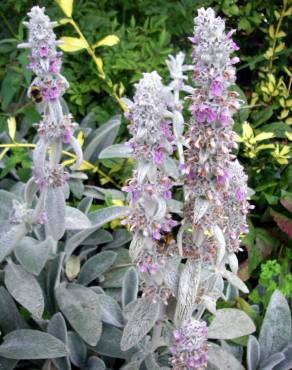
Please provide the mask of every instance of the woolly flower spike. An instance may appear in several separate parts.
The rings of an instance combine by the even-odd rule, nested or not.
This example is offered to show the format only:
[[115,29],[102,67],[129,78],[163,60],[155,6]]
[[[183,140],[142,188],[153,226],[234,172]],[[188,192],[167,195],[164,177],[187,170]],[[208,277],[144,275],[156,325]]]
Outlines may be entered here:
[[53,31],[53,27],[58,24],[55,22],[51,22],[48,16],[44,15],[44,8],[40,8],[37,6],[32,8],[28,15],[30,18],[30,22],[24,22],[24,24],[29,30],[28,42],[19,45],[18,47],[31,49],[30,63],[28,67],[35,75],[40,76],[47,73],[57,73],[60,71],[61,63],[61,52],[57,52],[56,47],[59,43],[56,39],[56,36]]
[[[61,60],[62,53],[55,50],[59,43],[52,29],[56,24],[45,15],[44,9],[36,6],[28,13],[29,21],[24,23],[28,30],[28,42],[19,45],[20,48],[30,48],[30,63],[27,67],[36,75],[28,90],[28,94],[37,104],[37,109],[42,115],[42,119],[37,125],[39,139],[33,154],[33,178],[40,192],[39,203],[36,208],[35,218],[41,218],[44,223],[48,219],[48,229],[52,237],[57,240],[61,238],[65,230],[65,202],[64,191],[69,175],[59,163],[61,158],[62,144],[69,144],[76,153],[76,162],[72,169],[79,168],[83,157],[81,147],[73,134],[77,124],[73,122],[65,103],[62,97],[69,85],[66,79],[60,74]],[[49,145],[51,150],[48,156]]]
[[173,334],[175,343],[170,349],[172,355],[170,362],[173,367],[173,369],[178,370],[192,369],[199,370],[205,369],[207,366],[207,327],[205,321],[201,321],[190,319],[183,323],[179,330],[175,330]]

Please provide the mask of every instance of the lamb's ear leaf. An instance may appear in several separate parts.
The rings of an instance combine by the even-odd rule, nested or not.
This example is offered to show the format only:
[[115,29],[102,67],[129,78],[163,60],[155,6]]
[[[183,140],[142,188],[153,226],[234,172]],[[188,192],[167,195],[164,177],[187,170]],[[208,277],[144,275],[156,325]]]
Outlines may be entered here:
[[260,346],[258,341],[254,336],[250,335],[248,340],[247,349],[247,369],[250,370],[256,370],[260,360]]
[[83,340],[82,340],[78,334],[72,331],[68,331],[68,346],[70,350],[70,359],[73,364],[77,367],[82,369],[84,365],[86,360],[87,354],[87,347]]
[[12,332],[5,336],[3,342],[0,347],[0,355],[6,358],[21,360],[43,359],[64,357],[68,355],[68,350],[64,343],[60,340],[53,336],[47,333],[41,331],[28,329],[21,329]]
[[273,354],[269,357],[261,364],[260,365],[259,370],[267,370],[274,369],[275,366],[282,362],[285,358],[285,357],[284,353],[280,352],[278,352]]
[[144,297],[139,299],[133,310],[125,327],[121,341],[121,347],[122,351],[126,351],[134,346],[139,343],[139,341],[145,337],[147,333],[151,330],[155,323],[159,315],[160,307],[160,302],[153,302],[153,297]]
[[[50,334],[59,339],[67,346],[68,346],[68,340],[67,329],[65,320],[60,312],[58,312],[51,318],[48,324],[47,331]],[[71,370],[71,366],[69,358],[69,356],[65,357],[52,359],[53,362],[57,369],[67,370]]]
[[208,338],[215,339],[233,339],[250,334],[256,330],[256,328],[253,322],[247,314],[241,310],[229,308],[222,308],[224,309],[216,310],[215,317],[208,328]]
[[131,155],[131,151],[130,147],[125,144],[116,144],[107,147],[101,151],[99,155],[99,159],[118,158],[129,158]]
[[132,267],[127,270],[127,271],[123,279],[122,292],[122,306],[124,307],[129,303],[133,301],[137,298],[138,289],[139,281],[137,270],[133,267]]
[[46,191],[44,209],[46,213],[48,220],[46,224],[48,229],[49,235],[53,237],[56,241],[57,240],[61,239],[65,231],[65,221],[66,209],[64,192],[63,187],[49,187]]
[[19,242],[22,240],[26,233],[26,229],[25,225],[21,224],[8,227],[8,229],[6,230],[1,230],[0,241],[0,262],[15,249]]
[[208,370],[244,370],[244,368],[238,360],[232,355],[228,352],[224,351],[220,346],[214,344],[209,343],[208,348]]
[[92,226],[91,222],[89,220],[85,214],[78,209],[72,207],[66,206],[66,229],[69,230],[79,230],[88,228]]
[[66,287],[63,283],[59,288],[56,289],[55,294],[57,302],[62,312],[71,325],[86,343],[92,345],[96,345],[100,337],[102,329],[101,316],[98,295],[90,289],[78,284],[70,284]]
[[288,303],[287,301],[280,291],[276,290],[272,295],[269,303],[267,309],[261,328],[259,336],[259,342],[261,350],[261,363],[273,354],[281,351],[290,343],[291,339],[291,315]]
[[273,368],[273,370],[290,370],[292,367],[292,344],[288,345],[282,352],[284,354],[285,358],[285,359]]
[[115,299],[106,294],[99,294],[99,300],[101,311],[101,317],[102,321],[108,324],[118,327],[123,327],[124,323],[122,311],[119,305]]
[[86,366],[85,365],[84,370],[105,370],[106,368],[105,363],[99,358],[95,356],[91,356],[87,361]]
[[7,289],[14,299],[29,311],[33,315],[41,319],[44,309],[44,299],[41,287],[35,277],[26,271],[19,265],[17,265],[10,261],[5,268],[5,276],[4,280]]
[[5,357],[0,357],[0,370],[11,370],[15,369],[16,365],[18,361],[19,360],[15,360],[4,358]]

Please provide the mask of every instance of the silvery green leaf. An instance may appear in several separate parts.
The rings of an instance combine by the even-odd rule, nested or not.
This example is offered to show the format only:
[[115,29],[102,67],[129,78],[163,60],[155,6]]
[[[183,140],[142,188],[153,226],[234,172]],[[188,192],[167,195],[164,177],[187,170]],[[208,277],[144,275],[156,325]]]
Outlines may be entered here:
[[136,300],[129,303],[125,306],[123,308],[123,313],[124,317],[128,320],[132,313],[136,305],[137,304],[139,303],[139,299],[136,299]]
[[41,287],[35,277],[26,271],[19,265],[17,265],[10,261],[8,265],[4,268],[5,274],[5,284],[9,292],[15,300],[28,310],[31,314],[37,316],[35,317],[41,318],[44,310],[44,299]]
[[[66,346],[67,348],[68,342],[67,329],[65,321],[61,313],[59,312],[58,312],[51,318],[48,324],[47,331],[47,333],[52,335],[62,341]],[[57,358],[52,360],[54,364],[58,370],[71,370],[71,366],[70,361],[68,356],[66,357]]]
[[260,346],[258,341],[254,336],[250,335],[248,340],[247,349],[247,361],[246,359],[247,365],[247,370],[255,370],[259,367],[258,366],[260,359]]
[[33,152],[33,164],[36,171],[38,173],[42,176],[46,175],[45,174],[44,171],[46,158],[47,150],[49,143],[42,139],[40,139],[37,143]]
[[142,233],[138,231],[139,232],[135,232],[129,247],[129,254],[132,260],[135,261],[136,261],[143,250],[146,249],[147,251],[147,246],[151,246],[153,243],[151,239],[149,238],[145,238],[142,234]]
[[121,116],[118,115],[113,117],[107,122],[101,125],[94,133],[94,137],[87,146],[84,152],[84,158],[89,161],[93,162],[98,159],[98,156],[101,151],[112,144],[118,132],[119,127],[121,122]]
[[227,263],[229,264],[231,271],[235,274],[237,274],[238,270],[238,260],[236,255],[234,254],[236,253],[229,253],[227,256]]
[[87,215],[91,207],[93,200],[93,198],[91,197],[86,197],[82,199],[78,205],[78,209],[82,212]]
[[182,214],[183,210],[182,212],[183,203],[174,199],[170,199],[167,203],[169,211],[172,213]]
[[97,278],[107,270],[114,262],[117,256],[115,252],[111,251],[104,251],[92,257],[88,260],[86,261],[82,267],[78,278],[78,282],[84,285],[86,285]]
[[251,334],[253,332],[257,329],[256,328],[253,322],[247,314],[241,310],[228,308],[222,308],[224,309],[216,310],[215,317],[208,328],[208,338],[215,339],[232,339]]
[[131,348],[137,344],[145,337],[147,333],[151,330],[155,323],[158,318],[160,310],[160,302],[153,302],[153,297],[146,297],[140,298],[135,306],[133,311],[124,329],[123,335],[121,341],[121,350],[125,351]]
[[104,194],[100,191],[98,187],[90,185],[85,185],[83,195],[89,197],[94,198],[92,199],[104,200],[105,198]]
[[85,342],[93,346],[96,345],[100,337],[102,329],[100,308],[99,303],[98,295],[90,289],[77,284],[71,284],[66,287],[62,285],[55,290],[55,294],[57,302],[62,312],[70,324]]
[[119,218],[126,216],[128,212],[128,207],[111,206],[111,207],[104,208],[97,211],[89,214],[88,217],[94,226],[86,229],[79,232],[75,234],[70,238],[66,241],[65,250],[67,258],[73,253],[77,246],[79,246],[82,242],[84,240],[95,231],[106,223]]
[[282,352],[284,354],[285,358],[281,363],[276,366],[275,366],[273,370],[290,370],[292,367],[292,344],[288,345]]
[[177,296],[179,281],[179,267],[181,259],[179,256],[175,256],[168,260],[168,261],[166,265],[162,270],[163,279],[165,284],[172,292],[175,296]]
[[72,171],[73,170],[77,170],[80,166],[83,160],[83,153],[80,145],[77,139],[73,136],[72,135],[70,142],[70,144],[72,148],[76,155],[76,161],[73,166],[70,167]]
[[71,173],[70,175],[70,179],[68,182],[70,190],[74,196],[78,199],[81,199],[83,195],[84,191],[84,186],[83,182],[79,179],[72,178]]
[[5,257],[13,251],[13,250],[23,238],[25,236],[26,232],[26,228],[24,224],[19,224],[11,227],[9,226],[8,225],[6,230],[1,231],[0,240],[0,262],[2,262]]
[[99,159],[118,158],[127,158],[131,157],[131,148],[127,145],[124,143],[120,144],[117,144],[109,146],[102,150],[99,155]]
[[88,360],[85,367],[84,366],[84,370],[105,370],[106,368],[106,367],[103,361],[99,358],[95,356],[91,356]]
[[74,179],[79,180],[88,180],[88,176],[83,172],[75,171],[70,173],[70,178],[69,183],[71,179],[76,180]]
[[180,173],[178,167],[178,162],[172,158],[168,156],[165,157],[164,165],[164,169],[166,173],[174,179],[176,180],[177,179],[180,177]]
[[108,295],[104,294],[99,294],[99,299],[101,311],[101,317],[102,321],[108,324],[118,327],[123,327],[124,325],[123,317],[121,309],[119,305],[113,298]]
[[0,357],[0,370],[12,370],[16,368],[16,363],[17,365],[18,360],[7,359],[3,357]]
[[235,300],[237,299],[239,295],[239,291],[235,286],[230,284],[231,283],[227,283],[225,297],[222,297],[227,301]]
[[112,326],[104,324],[103,329],[101,337],[97,345],[91,348],[94,351],[99,354],[114,358],[125,359],[129,359],[134,351],[122,351],[120,345],[121,340],[122,336],[122,331]]
[[81,368],[84,366],[86,360],[87,354],[87,347],[83,340],[81,339],[79,335],[74,332],[70,331],[68,333],[68,346],[70,350],[70,359],[71,361],[76,367]]
[[134,360],[127,364],[122,366],[121,370],[139,370],[141,365],[142,360]]
[[193,215],[193,220],[194,224],[198,224],[200,220],[205,214],[209,208],[210,206],[210,202],[207,200],[201,197],[199,197],[195,199]]
[[43,241],[39,241],[33,238],[29,237],[24,237],[15,250],[15,256],[22,266],[26,271],[35,275],[39,275],[45,264],[48,258],[49,254],[52,250],[56,242],[50,237]]
[[[100,244],[104,244],[107,243],[112,242],[113,238],[112,234],[109,232],[103,229],[99,229],[95,231],[82,242],[82,245],[88,245],[92,246],[92,245],[96,246]],[[102,248],[105,249],[105,247]]]
[[41,331],[28,329],[20,329],[10,333],[4,337],[4,342],[0,346],[0,355],[6,358],[21,360],[29,359],[27,360],[39,359],[56,358],[63,357],[68,355],[68,350],[64,343],[60,340],[53,336],[47,333]]
[[276,290],[271,297],[261,328],[259,336],[259,340],[261,351],[261,364],[265,360],[271,355],[284,349],[285,346],[288,345],[291,340],[291,315],[288,303],[287,301],[280,291]]
[[129,256],[129,252],[127,249],[123,248],[119,248],[116,252],[117,253],[117,257],[111,269],[104,274],[105,275],[105,279],[102,283],[103,288],[121,288],[124,276],[128,269],[132,264]]
[[244,370],[244,368],[236,358],[228,352],[225,351],[220,347],[218,345],[209,343],[208,346],[208,370]]
[[31,177],[28,182],[27,182],[25,186],[24,197],[25,203],[28,203],[26,204],[31,205],[35,196],[37,191],[37,187],[33,177]]
[[21,198],[15,194],[2,189],[0,189],[0,201],[1,205],[0,212],[0,219],[6,221],[11,213],[13,202],[13,200],[16,200],[21,201]]
[[179,327],[181,323],[190,317],[194,309],[195,302],[197,297],[197,293],[200,281],[201,262],[194,260],[187,260],[187,261],[180,275],[178,292],[177,303],[174,320],[176,326]]
[[233,342],[229,342],[222,340],[220,340],[220,344],[222,349],[234,356],[239,362],[242,362],[243,352],[243,347],[232,343]]
[[182,113],[176,110],[173,113],[173,119],[172,117],[173,123],[173,129],[175,136],[177,139],[180,138],[183,132],[184,128],[184,119]]
[[160,365],[156,361],[154,353],[152,353],[145,357],[145,358],[144,362],[147,370],[159,370],[161,369]]
[[115,229],[112,235],[113,239],[113,240],[107,244],[104,248],[105,249],[112,249],[120,247],[126,244],[132,240],[132,233],[124,229]]
[[216,264],[219,265],[220,265],[225,255],[226,247],[225,239],[222,231],[220,227],[217,227],[219,226],[215,224],[212,228],[214,238],[216,242],[217,248]]
[[[12,299],[10,295],[5,288],[1,286],[0,289],[0,322],[1,332],[5,334],[17,329],[26,328],[27,326],[26,322],[20,314],[13,299]],[[1,370],[1,365],[0,368]]]
[[80,258],[81,257],[72,255],[67,261],[65,265],[65,272],[68,279],[70,281],[74,280],[78,275],[80,271]]
[[285,355],[283,353],[279,352],[273,354],[269,357],[262,363],[261,362],[259,370],[269,370],[274,369],[274,367],[280,363],[285,359]]
[[49,233],[55,240],[61,239],[65,231],[65,213],[66,215],[65,206],[65,199],[63,191],[63,187],[54,187],[56,188],[49,187],[46,191],[44,210],[45,210],[48,220],[46,225],[47,225]]
[[132,267],[130,267],[127,271],[124,277],[122,287],[122,306],[124,307],[131,302],[135,300],[136,300],[138,291],[139,284],[139,280],[138,275],[136,268]]
[[57,309],[56,305],[55,294],[55,288],[59,286],[60,285],[61,275],[63,268],[64,256],[66,255],[62,252],[61,252],[51,261],[48,264],[46,272],[47,277],[46,288],[46,303],[50,312],[55,313]]
[[91,223],[85,214],[76,208],[66,206],[66,226],[65,226],[67,230],[79,230],[88,228],[92,226]]
[[216,300],[215,298],[211,296],[203,295],[202,298],[202,302],[205,306],[208,311],[214,315],[216,314]]
[[249,293],[249,291],[247,287],[239,277],[233,273],[227,270],[225,270],[222,274],[223,277],[227,279],[228,282],[240,290],[244,293]]

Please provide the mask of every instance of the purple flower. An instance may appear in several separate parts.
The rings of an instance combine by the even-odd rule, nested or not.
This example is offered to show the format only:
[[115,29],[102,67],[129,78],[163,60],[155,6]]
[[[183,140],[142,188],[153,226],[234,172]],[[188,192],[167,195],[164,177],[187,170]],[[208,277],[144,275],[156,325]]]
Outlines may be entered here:
[[65,144],[69,144],[72,137],[72,133],[70,129],[68,128],[66,128],[63,135],[63,143]]
[[160,147],[158,149],[154,151],[154,162],[158,165],[162,165],[164,158],[164,154],[163,149],[164,148]]
[[39,56],[42,58],[44,58],[48,56],[48,52],[49,52],[48,46],[41,46],[39,50]]
[[239,202],[243,202],[246,198],[246,195],[245,190],[242,186],[241,188],[237,189],[235,193],[236,198]]
[[220,186],[224,186],[225,185],[227,180],[229,176],[228,172],[224,170],[222,174],[218,176],[217,177],[217,182]]
[[222,82],[218,80],[214,80],[214,82],[213,80],[210,87],[210,91],[213,96],[220,96],[222,92]]
[[218,120],[221,124],[224,127],[228,125],[231,121],[231,117],[230,112],[227,108],[223,108],[220,112],[218,116]]

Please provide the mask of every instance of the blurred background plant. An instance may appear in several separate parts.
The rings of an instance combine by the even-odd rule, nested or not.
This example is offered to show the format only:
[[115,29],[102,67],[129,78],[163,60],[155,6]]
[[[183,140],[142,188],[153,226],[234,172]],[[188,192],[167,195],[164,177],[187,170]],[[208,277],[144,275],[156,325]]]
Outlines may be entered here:
[[[182,50],[189,56],[190,46],[187,37],[192,34],[193,17],[197,8],[210,6],[227,19],[229,27],[238,29],[235,38],[240,47],[237,89],[243,101],[243,107],[235,118],[239,147],[239,159],[244,165],[249,176],[249,184],[254,193],[252,197],[255,208],[250,217],[250,232],[243,240],[243,249],[240,253],[241,265],[240,271],[241,277],[247,280],[252,292],[247,300],[252,304],[258,304],[265,308],[273,291],[279,288],[290,302],[292,294],[291,260],[292,234],[292,169],[291,165],[292,115],[291,85],[292,81],[291,54],[289,19],[292,14],[292,0],[277,1],[273,0],[180,0],[158,0],[154,2],[150,0],[79,0],[69,1],[27,0],[19,1],[7,0],[1,4],[0,15],[1,20],[0,63],[1,93],[0,132],[0,168],[1,188],[8,189],[19,180],[26,182],[31,174],[31,159],[29,151],[33,144],[34,132],[32,125],[40,118],[33,104],[26,96],[26,90],[32,76],[25,67],[27,63],[27,52],[17,50],[16,45],[25,38],[22,22],[28,9],[33,5],[45,6],[50,17],[59,22],[56,31],[59,37],[63,37],[64,65],[64,74],[70,82],[67,98],[70,110],[80,125],[79,139],[82,144],[86,162],[83,163],[83,169],[89,173],[85,191],[80,180],[74,179],[70,185],[74,196],[69,199],[75,205],[84,193],[101,200],[103,204],[92,204],[93,210],[101,206],[123,205],[124,199],[119,190],[131,172],[132,162],[128,159],[98,159],[98,153],[113,140],[117,143],[127,140],[127,130],[124,120],[120,126],[113,121],[103,124],[115,114],[121,114],[124,108],[120,100],[121,96],[132,96],[133,86],[143,72],[157,70],[162,76],[166,76],[165,60],[168,54]],[[100,196],[100,185],[111,189],[106,195]],[[116,221],[111,223],[112,229],[120,225]],[[241,302],[248,312],[250,306]]]

